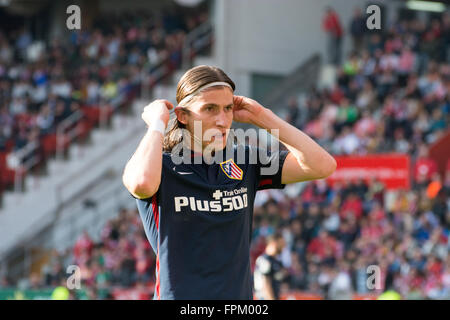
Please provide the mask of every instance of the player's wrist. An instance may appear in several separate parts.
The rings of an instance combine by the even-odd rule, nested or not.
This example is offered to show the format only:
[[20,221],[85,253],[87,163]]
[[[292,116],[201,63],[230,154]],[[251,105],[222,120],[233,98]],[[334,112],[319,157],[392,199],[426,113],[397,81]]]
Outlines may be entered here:
[[164,136],[167,125],[163,120],[159,118],[154,118],[156,119],[153,119],[148,127],[148,131],[151,132],[155,131],[158,132],[159,132]]

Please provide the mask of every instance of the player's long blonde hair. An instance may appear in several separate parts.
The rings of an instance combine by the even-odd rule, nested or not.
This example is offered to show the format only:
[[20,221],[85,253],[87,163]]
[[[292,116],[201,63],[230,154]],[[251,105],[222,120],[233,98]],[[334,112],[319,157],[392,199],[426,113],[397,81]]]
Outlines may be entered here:
[[[200,65],[190,69],[182,76],[177,85],[176,100],[178,103],[185,97],[191,94],[203,86],[210,83],[220,81],[229,83],[234,91],[235,85],[233,81],[226,75],[224,71],[216,67],[204,65]],[[175,146],[183,141],[183,135],[181,134],[181,130],[176,129],[184,129],[185,125],[178,121],[176,117],[170,121],[168,125],[168,130],[165,135],[163,145],[163,150],[170,153]],[[188,104],[196,100],[194,96]],[[208,87],[205,91],[213,89]],[[184,108],[185,112],[189,112],[189,110]]]

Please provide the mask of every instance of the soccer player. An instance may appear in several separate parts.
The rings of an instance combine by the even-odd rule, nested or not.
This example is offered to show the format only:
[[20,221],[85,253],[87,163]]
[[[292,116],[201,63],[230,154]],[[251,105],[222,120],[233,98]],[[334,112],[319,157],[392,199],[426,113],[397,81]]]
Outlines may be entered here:
[[[148,130],[124,169],[123,183],[136,201],[146,234],[156,255],[156,279],[154,299],[253,299],[253,282],[250,265],[250,246],[254,200],[257,190],[272,188],[283,188],[288,183],[325,178],[334,172],[336,165],[335,159],[304,133],[278,117],[271,111],[250,98],[234,95],[235,84],[221,69],[210,66],[197,66],[187,71],[179,81],[176,94],[177,108],[166,100],[155,100],[143,109],[142,118],[148,126]],[[252,124],[264,130],[278,129],[280,140],[288,150],[270,153],[269,164],[258,157],[256,161],[250,161],[258,148],[246,146],[233,147],[231,156],[220,163],[205,160],[223,152],[228,144],[232,121]],[[181,149],[181,154],[190,161],[177,161],[174,155],[181,145],[190,147]],[[266,169],[275,162],[279,169],[274,172]],[[177,116],[168,123],[172,108]],[[244,161],[237,156],[243,151],[245,155]],[[200,134],[198,128],[201,123]]]
[[279,233],[275,233],[275,234],[268,236],[265,252],[256,259],[254,276],[255,292],[256,297],[260,300],[277,300],[280,296],[280,288],[282,281],[287,278],[287,271],[282,264],[278,257],[286,245],[285,238]]

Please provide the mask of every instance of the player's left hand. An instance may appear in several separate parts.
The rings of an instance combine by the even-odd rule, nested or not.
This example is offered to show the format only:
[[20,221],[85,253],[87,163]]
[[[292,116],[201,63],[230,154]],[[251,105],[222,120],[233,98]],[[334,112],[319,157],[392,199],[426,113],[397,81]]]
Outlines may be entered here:
[[255,120],[257,120],[259,115],[262,113],[265,108],[260,104],[256,101],[247,97],[243,96],[233,96],[233,101],[234,105],[233,112],[233,120],[238,122],[254,124],[256,123]]

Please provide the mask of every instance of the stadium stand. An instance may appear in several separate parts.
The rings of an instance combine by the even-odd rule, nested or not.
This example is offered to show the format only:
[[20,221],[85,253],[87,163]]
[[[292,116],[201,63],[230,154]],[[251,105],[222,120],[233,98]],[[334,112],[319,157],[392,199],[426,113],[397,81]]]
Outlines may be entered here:
[[[184,15],[179,19],[178,14],[169,12],[158,19],[147,13],[131,15],[128,20],[118,15],[100,16],[94,21],[92,29],[81,32],[73,32],[68,43],[56,39],[50,42],[45,50],[32,46],[33,40],[32,35],[21,29],[6,34],[0,31],[0,141],[0,195],[6,189],[10,190],[14,187],[16,170],[22,170],[22,176],[29,171],[40,172],[45,165],[45,160],[56,155],[59,149],[66,153],[71,143],[87,140],[92,129],[110,121],[112,114],[127,110],[142,88],[142,81],[146,81],[146,88],[150,89],[157,83],[163,81],[182,65],[182,47],[187,34],[208,19],[208,15],[201,11],[190,15]],[[16,152],[15,157],[34,141],[36,146],[17,159],[16,169],[8,166],[7,155]],[[198,54],[193,48],[188,54],[188,59]],[[142,79],[142,70],[148,71],[146,78]]]
[[[299,104],[296,96],[289,100],[286,119],[306,132],[335,155],[363,155],[395,152],[411,155],[412,165],[411,188],[400,189],[393,200],[387,201],[385,187],[381,181],[357,179],[339,183],[319,181],[305,183],[300,195],[292,198],[285,191],[261,190],[254,212],[254,229],[251,254],[253,266],[256,257],[264,251],[266,237],[277,231],[283,232],[288,245],[281,257],[288,276],[283,280],[282,295],[283,299],[375,299],[384,291],[393,289],[405,299],[450,299],[450,160],[441,168],[430,156],[431,146],[448,134],[450,118],[450,67],[449,63],[450,15],[444,14],[441,18],[432,20],[429,26],[419,19],[401,20],[382,33],[363,34],[356,43],[357,49],[349,54],[337,70],[338,77],[334,87],[314,90]],[[48,264],[38,273],[31,273],[24,287],[37,290],[52,289],[66,279],[65,266],[75,263],[83,268],[82,290],[73,291],[71,299],[147,299],[152,297],[155,278],[155,258],[147,242],[136,210],[122,209],[115,218],[105,225],[97,242],[87,233],[81,234],[73,248],[62,252],[55,251]],[[106,52],[121,52],[114,44],[114,34],[106,37],[96,32],[96,39],[109,39],[85,43],[86,54],[98,54],[97,43],[105,43]],[[367,288],[367,268],[370,264],[380,266],[382,279],[380,288],[373,290]],[[109,92],[107,83],[102,91],[95,79],[90,82],[94,104],[101,100],[101,92]],[[21,139],[34,138],[21,132],[13,141],[5,139],[4,150],[10,150],[21,143]],[[4,107],[0,119],[13,128],[14,119]],[[52,127],[45,120],[47,111],[39,109],[41,131]],[[117,33],[138,39],[139,28]],[[132,50],[123,56],[136,63],[139,54]],[[0,289],[15,286],[5,277],[0,280]],[[104,53],[101,57],[108,61],[108,53]]]

